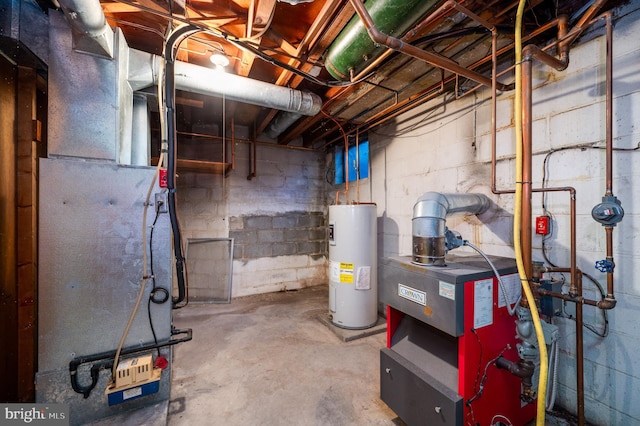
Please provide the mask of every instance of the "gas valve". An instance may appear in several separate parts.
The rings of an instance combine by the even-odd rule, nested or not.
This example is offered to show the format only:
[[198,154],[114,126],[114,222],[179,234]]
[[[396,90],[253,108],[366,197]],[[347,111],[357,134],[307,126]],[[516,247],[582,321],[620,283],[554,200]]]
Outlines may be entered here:
[[605,226],[614,226],[621,221],[624,215],[624,210],[622,209],[620,201],[614,196],[604,196],[601,203],[597,205],[593,208],[591,212],[593,219]]
[[613,262],[605,259],[601,260],[596,261],[595,266],[596,269],[601,272],[605,272],[608,273],[613,272],[615,265]]

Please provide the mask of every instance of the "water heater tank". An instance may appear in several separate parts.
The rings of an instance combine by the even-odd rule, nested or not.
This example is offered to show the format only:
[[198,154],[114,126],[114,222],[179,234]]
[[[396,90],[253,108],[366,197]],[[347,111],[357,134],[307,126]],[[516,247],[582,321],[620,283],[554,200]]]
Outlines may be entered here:
[[357,205],[335,205],[329,207],[329,307],[333,325],[349,329],[362,329],[371,327],[377,323],[377,243],[376,206],[372,204],[359,204]]

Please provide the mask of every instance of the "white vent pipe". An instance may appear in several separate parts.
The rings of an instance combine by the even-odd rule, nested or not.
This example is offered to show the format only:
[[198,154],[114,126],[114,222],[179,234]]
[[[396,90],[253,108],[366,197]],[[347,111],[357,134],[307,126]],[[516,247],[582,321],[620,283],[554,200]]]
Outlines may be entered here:
[[490,201],[484,194],[444,194],[436,192],[427,192],[420,197],[414,206],[412,224],[413,256],[413,262],[422,265],[444,266],[446,250],[445,241],[446,217],[457,214],[480,214],[486,211],[490,205]]
[[[228,100],[233,100],[274,109],[312,116],[318,114],[322,106],[322,100],[318,95],[239,76],[184,62],[175,61],[175,88],[179,90],[211,96],[224,97]],[[134,90],[139,90],[158,83],[158,78],[162,57],[131,49],[129,57],[129,74],[128,81]]]

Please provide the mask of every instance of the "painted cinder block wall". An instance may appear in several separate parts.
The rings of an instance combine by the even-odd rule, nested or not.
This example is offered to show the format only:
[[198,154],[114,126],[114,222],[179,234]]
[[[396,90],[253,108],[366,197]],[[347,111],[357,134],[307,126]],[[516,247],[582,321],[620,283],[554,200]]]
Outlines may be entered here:
[[[490,92],[479,91],[459,99],[438,99],[368,134],[371,145],[371,178],[361,181],[360,201],[372,201],[378,205],[379,251],[381,256],[406,255],[411,254],[411,219],[413,206],[420,195],[429,191],[452,193],[478,192],[488,195],[495,205],[480,217],[450,218],[446,224],[489,254],[513,257],[513,195],[493,195],[490,190],[491,130]],[[534,65],[533,122],[533,187],[541,187],[543,160],[550,150],[557,151],[548,158],[548,186],[574,186],[577,192],[578,267],[593,276],[606,286],[606,276],[594,269],[594,262],[605,257],[605,230],[591,218],[591,209],[601,201],[605,183],[605,153],[598,149],[563,149],[580,145],[605,146],[605,45],[603,25],[598,25],[584,36],[590,40],[571,49],[571,64],[566,71],[558,72],[539,64]],[[640,215],[640,197],[636,196],[640,177],[640,152],[614,152],[614,194],[621,200],[625,213],[624,220],[614,229],[615,289],[619,305],[609,313],[609,335],[603,339],[585,329],[585,401],[587,422],[600,425],[623,425],[640,424],[640,404],[634,402],[640,392],[640,328],[636,325],[640,304],[640,286],[636,278],[640,273]],[[616,11],[614,23],[614,146],[621,148],[636,148],[640,142],[640,43],[640,8],[636,2]],[[513,189],[515,175],[514,156],[513,91],[498,97],[497,136],[497,189]],[[576,413],[575,382],[575,321],[558,317],[553,320],[561,329],[557,404]],[[547,207],[553,214],[553,234],[547,245],[547,256],[558,265],[569,266],[569,202],[567,194],[547,195]],[[593,308],[585,307],[585,321],[602,330],[602,315]],[[534,235],[533,260],[542,260],[540,236]],[[533,217],[542,214],[540,194],[533,194]],[[585,296],[594,298],[593,286],[585,279]],[[567,304],[566,315],[575,311]],[[330,204],[333,192],[326,197]]]
[[[180,220],[185,238],[234,238],[232,297],[295,289],[327,283],[326,260],[326,212],[324,180],[325,173],[324,154],[318,151],[272,147],[260,144],[256,148],[256,177],[248,180],[251,146],[246,143],[236,143],[235,169],[226,176],[200,173],[181,173],[178,179],[178,200]],[[243,137],[243,128],[238,128],[238,137]]]

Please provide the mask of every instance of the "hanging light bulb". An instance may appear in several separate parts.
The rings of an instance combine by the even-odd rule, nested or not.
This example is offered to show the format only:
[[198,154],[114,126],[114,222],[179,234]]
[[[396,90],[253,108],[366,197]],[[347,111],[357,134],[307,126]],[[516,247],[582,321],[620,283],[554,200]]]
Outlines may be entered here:
[[210,57],[210,61],[215,65],[218,67],[224,67],[228,66],[230,62],[229,61],[228,57],[223,54],[219,53],[213,53]]

